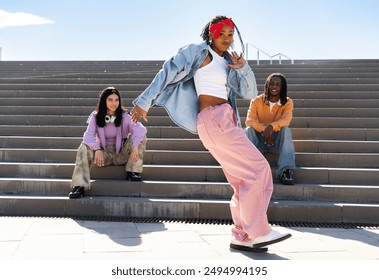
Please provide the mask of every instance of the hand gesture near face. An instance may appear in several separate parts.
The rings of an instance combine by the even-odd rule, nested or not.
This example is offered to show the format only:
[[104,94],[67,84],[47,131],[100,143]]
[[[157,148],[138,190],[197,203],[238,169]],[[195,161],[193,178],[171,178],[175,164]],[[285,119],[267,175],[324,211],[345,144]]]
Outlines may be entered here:
[[243,57],[242,52],[239,56],[234,50],[231,54],[231,57],[233,64],[228,64],[229,67],[237,69],[242,67],[246,62],[244,58]]

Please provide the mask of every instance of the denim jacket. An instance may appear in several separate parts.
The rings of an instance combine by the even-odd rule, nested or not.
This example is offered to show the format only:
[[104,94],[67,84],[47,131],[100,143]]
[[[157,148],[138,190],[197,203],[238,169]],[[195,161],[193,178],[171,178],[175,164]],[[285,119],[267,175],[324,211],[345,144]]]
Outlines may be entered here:
[[[147,111],[153,105],[164,107],[171,119],[179,126],[197,135],[197,116],[199,108],[198,99],[193,79],[195,73],[205,59],[208,53],[208,46],[206,42],[199,44],[191,44],[180,49],[177,54],[163,64],[162,69],[158,72],[153,80],[143,93],[140,94],[132,103]],[[227,80],[228,101],[234,110],[240,125],[240,119],[237,109],[236,98],[236,94],[245,99],[251,99],[257,96],[258,92],[255,77],[253,72],[246,62],[244,66],[238,69],[230,68]],[[225,55],[229,63],[232,63],[230,55],[226,51]]]

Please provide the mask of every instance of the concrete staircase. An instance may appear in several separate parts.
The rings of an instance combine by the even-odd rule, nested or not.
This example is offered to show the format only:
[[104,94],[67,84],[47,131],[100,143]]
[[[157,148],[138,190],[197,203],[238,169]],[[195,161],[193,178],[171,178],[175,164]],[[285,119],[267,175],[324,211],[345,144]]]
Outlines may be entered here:
[[[197,136],[175,126],[162,108],[152,108],[149,113],[147,150],[144,161],[143,183],[126,182],[123,166],[92,168],[92,190],[85,198],[71,201],[67,197],[77,149],[81,141],[88,115],[95,108],[100,91],[111,84],[121,91],[123,105],[130,109],[132,100],[144,90],[162,65],[162,61],[17,61],[9,62],[1,61],[0,69],[0,215],[86,216],[91,217],[151,217],[181,219],[203,219],[230,220],[229,202],[232,192],[218,164],[203,146]],[[322,60],[316,61],[296,61],[294,65],[250,62],[256,76],[260,93],[267,76],[273,72],[282,72],[287,76],[289,84],[289,95],[294,101],[295,106],[294,119],[291,126],[295,143],[297,169],[295,174],[296,186],[285,186],[275,182],[275,188],[268,215],[271,222],[307,222],[379,224],[379,60]],[[249,104],[249,100],[238,100],[243,124]],[[275,171],[276,155],[267,155]]]

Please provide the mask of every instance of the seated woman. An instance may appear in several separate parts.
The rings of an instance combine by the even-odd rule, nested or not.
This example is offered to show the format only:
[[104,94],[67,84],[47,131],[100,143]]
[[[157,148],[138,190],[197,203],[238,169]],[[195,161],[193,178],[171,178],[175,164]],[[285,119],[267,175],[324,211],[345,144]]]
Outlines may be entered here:
[[127,110],[122,107],[120,95],[117,89],[113,87],[107,87],[101,92],[96,110],[91,113],[87,121],[88,125],[83,137],[83,140],[78,149],[76,160],[71,183],[72,190],[69,194],[70,199],[84,197],[85,191],[90,189],[90,169],[94,164],[100,167],[112,165],[126,165],[126,179],[132,181],[141,181],[141,175],[143,167],[143,160],[146,144],[146,128],[139,122],[133,122]]

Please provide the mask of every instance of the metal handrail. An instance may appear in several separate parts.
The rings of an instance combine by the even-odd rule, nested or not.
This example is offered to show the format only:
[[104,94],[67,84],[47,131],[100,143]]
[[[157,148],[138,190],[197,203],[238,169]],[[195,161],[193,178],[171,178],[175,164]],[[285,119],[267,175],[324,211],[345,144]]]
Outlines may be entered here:
[[249,45],[256,49],[257,51],[257,65],[259,65],[259,56],[260,52],[261,52],[266,55],[270,58],[270,64],[272,64],[272,60],[271,55],[264,51],[254,45],[253,45],[250,43],[246,43],[246,59],[248,62],[248,47]]
[[279,64],[281,64],[281,58],[282,56],[290,60],[292,65],[293,63],[294,65],[294,60],[282,53],[278,53],[270,57],[272,58],[276,56],[279,56]]
[[294,65],[294,60],[287,56],[287,55],[280,53],[274,54],[276,55],[271,55],[261,49],[250,43],[246,43],[246,59],[248,62],[248,47],[249,45],[257,50],[257,65],[259,65],[259,56],[261,52],[270,58],[270,64],[272,64],[272,58],[279,56],[279,64],[281,64],[281,58],[282,56],[290,60],[292,65],[293,63]]

